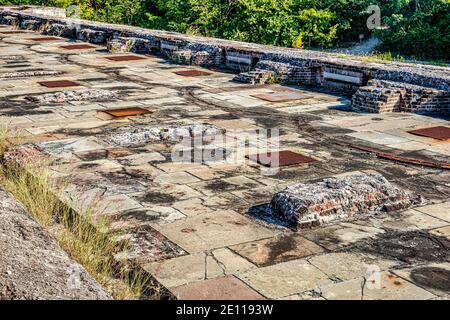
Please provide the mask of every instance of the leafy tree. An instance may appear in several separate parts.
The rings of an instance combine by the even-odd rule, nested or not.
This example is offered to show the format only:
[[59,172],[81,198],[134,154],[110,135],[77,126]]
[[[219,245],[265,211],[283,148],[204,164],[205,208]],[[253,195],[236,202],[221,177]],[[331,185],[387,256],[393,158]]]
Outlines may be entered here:
[[331,11],[327,10],[319,10],[311,8],[300,11],[299,15],[299,19],[301,23],[302,31],[302,36],[307,39],[309,48],[314,44],[315,44],[325,48],[332,46],[333,41],[336,37],[338,25],[335,22],[336,16]]
[[380,50],[419,58],[442,59],[450,60],[450,0],[0,0],[0,4],[40,4],[50,6],[67,7],[74,4],[80,8],[82,18],[106,22],[128,24],[157,29],[229,39],[300,48],[305,47],[320,47],[325,48],[357,41],[361,35],[370,36],[373,31],[367,28],[366,23],[369,16],[367,9],[369,5],[375,4],[380,6],[384,25],[388,27],[374,32],[383,42]]

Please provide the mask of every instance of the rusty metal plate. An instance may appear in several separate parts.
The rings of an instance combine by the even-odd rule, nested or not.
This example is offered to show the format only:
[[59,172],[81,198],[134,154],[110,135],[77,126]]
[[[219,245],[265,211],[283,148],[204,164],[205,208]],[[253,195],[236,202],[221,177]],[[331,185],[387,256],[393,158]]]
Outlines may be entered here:
[[10,31],[6,30],[8,31],[3,31],[0,33],[5,34],[13,34],[26,33],[26,31],[20,30],[8,30]]
[[39,81],[38,83],[43,86],[50,88],[69,87],[75,86],[79,86],[81,85],[77,83],[69,80],[55,80],[53,81]]
[[91,45],[85,44],[75,44],[73,45],[68,45],[60,46],[60,48],[68,50],[74,50],[91,49],[95,49],[96,47]]
[[316,162],[317,160],[313,158],[294,152],[287,150],[284,151],[263,153],[252,155],[245,156],[250,160],[258,163],[264,166],[269,167],[279,167]]
[[252,95],[252,96],[266,101],[273,102],[285,102],[299,100],[310,98],[311,97],[303,94],[291,92],[274,92],[276,93],[258,94]]
[[30,40],[38,42],[42,42],[57,41],[62,41],[63,39],[55,37],[38,37],[34,38],[29,38],[25,40]]
[[105,110],[101,110],[101,111],[110,115],[114,117],[123,117],[134,116],[152,113],[150,110],[138,107],[131,107],[127,108],[113,109]]
[[427,137],[436,139],[441,140],[446,140],[450,139],[450,127],[442,126],[434,126],[436,127],[432,127],[421,129],[409,131],[408,132],[412,134]]
[[200,70],[183,70],[174,72],[176,74],[181,76],[190,77],[207,76],[212,74],[212,73]]
[[106,59],[113,61],[119,62],[120,61],[128,61],[143,60],[147,58],[140,56],[128,55],[124,55],[122,56],[116,56],[106,57]]

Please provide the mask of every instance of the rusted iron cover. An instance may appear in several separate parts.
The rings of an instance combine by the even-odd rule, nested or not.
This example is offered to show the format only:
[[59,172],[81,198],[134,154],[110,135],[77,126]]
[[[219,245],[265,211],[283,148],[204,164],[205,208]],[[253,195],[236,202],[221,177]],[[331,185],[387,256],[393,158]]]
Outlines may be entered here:
[[423,136],[432,138],[440,140],[445,140],[450,139],[450,127],[442,126],[434,126],[436,127],[432,127],[421,129],[409,131],[408,132],[415,135]]
[[113,61],[119,62],[120,61],[129,61],[142,60],[146,59],[145,57],[130,55],[125,55],[121,56],[116,56],[106,57],[106,59]]
[[26,40],[30,40],[38,42],[56,41],[63,41],[63,39],[55,37],[38,37],[36,38],[29,38]]
[[60,46],[60,48],[68,50],[74,50],[89,49],[93,49],[97,47],[91,45],[85,44],[75,44],[73,45],[68,45]]
[[26,33],[25,31],[21,30],[6,30],[8,31],[3,31],[0,33],[5,34],[13,34]]
[[317,161],[316,159],[294,152],[287,150],[283,150],[285,151],[275,152],[262,153],[258,154],[245,156],[250,160],[258,163],[264,166],[269,167],[280,167],[293,165],[300,164],[304,164]]
[[200,70],[183,70],[174,72],[176,74],[182,76],[189,77],[206,76],[211,75],[212,73]]
[[134,116],[152,113],[150,110],[138,107],[131,107],[127,108],[113,109],[105,110],[101,110],[101,111],[110,115],[114,117],[121,117]]
[[75,86],[79,86],[81,85],[77,83],[69,80],[55,80],[53,81],[39,81],[38,83],[43,86],[50,88],[69,87]]
[[254,97],[271,102],[285,102],[299,100],[306,99],[310,97],[308,96],[303,94],[291,92],[274,92],[276,93],[259,94],[251,95]]

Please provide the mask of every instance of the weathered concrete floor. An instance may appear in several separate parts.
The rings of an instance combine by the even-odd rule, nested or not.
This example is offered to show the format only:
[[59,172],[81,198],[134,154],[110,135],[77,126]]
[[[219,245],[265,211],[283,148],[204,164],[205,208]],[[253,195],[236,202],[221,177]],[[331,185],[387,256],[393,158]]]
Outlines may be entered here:
[[99,299],[104,300],[111,299],[110,295],[88,274],[84,268],[70,258],[59,246],[54,238],[37,223],[33,219],[25,209],[8,193],[0,189],[0,300],[25,300],[84,299],[94,300]]
[[[181,298],[360,299],[433,299],[449,297],[450,182],[449,173],[434,169],[398,164],[347,147],[341,143],[351,142],[419,157],[445,161],[450,153],[449,143],[412,135],[407,130],[434,125],[449,125],[445,119],[411,114],[393,114],[371,115],[349,111],[347,98],[300,88],[291,88],[310,97],[304,100],[282,103],[271,103],[251,96],[286,89],[280,86],[251,87],[231,82],[232,74],[214,72],[209,76],[186,78],[172,73],[187,67],[169,64],[157,57],[125,62],[115,62],[105,59],[110,53],[100,50],[66,50],[58,48],[68,40],[38,43],[28,40],[35,33],[0,35],[0,73],[40,69],[63,71],[63,75],[4,79],[0,83],[0,101],[1,123],[19,131],[51,156],[49,167],[53,176],[68,181],[60,195],[81,211],[91,209],[112,219],[112,228],[120,229],[135,246],[117,258],[138,260],[161,282]],[[292,231],[280,225],[263,221],[272,195],[286,186],[359,170],[376,170],[393,182],[422,194],[426,200],[423,206],[394,214],[385,214],[309,230]],[[320,160],[309,165],[284,168],[274,175],[261,175],[261,167],[242,159],[238,164],[219,161],[196,163],[171,162],[172,143],[151,143],[135,146],[119,146],[111,143],[110,136],[133,131],[141,126],[189,125],[194,123],[206,123],[228,130],[240,130],[239,136],[256,129],[278,128],[281,132],[279,148],[300,152]],[[118,90],[118,97],[108,101],[73,102],[43,105],[27,101],[25,96],[82,88]],[[143,116],[105,120],[98,117],[97,111],[128,106],[147,108],[154,112]],[[81,83],[81,88],[44,88],[36,82],[57,79],[71,80]],[[237,154],[241,151],[249,153],[257,149],[238,146],[227,151]],[[207,148],[219,148],[213,142]]]

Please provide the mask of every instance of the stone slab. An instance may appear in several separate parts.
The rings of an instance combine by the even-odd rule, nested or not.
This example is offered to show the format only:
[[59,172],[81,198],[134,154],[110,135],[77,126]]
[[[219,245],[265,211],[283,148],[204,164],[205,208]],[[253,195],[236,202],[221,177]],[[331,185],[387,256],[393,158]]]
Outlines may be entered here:
[[285,297],[294,294],[314,289],[318,287],[332,282],[326,274],[304,260],[295,260],[287,262],[281,263],[275,265],[257,269],[239,275],[237,276],[250,286],[269,299],[275,299]]
[[180,300],[263,300],[263,297],[240,280],[232,276],[227,276],[219,278],[207,280],[174,288],[170,291]]
[[291,233],[293,234],[283,234],[272,238],[251,242],[243,243],[229,248],[260,267],[271,265],[313,255],[318,254],[324,251],[323,248],[297,234]]
[[160,230],[163,234],[189,252],[193,253],[216,248],[224,247],[240,243],[257,240],[273,236],[276,232],[257,224],[245,217],[233,211],[230,210],[226,211],[220,211],[193,216],[173,223],[166,226]]

